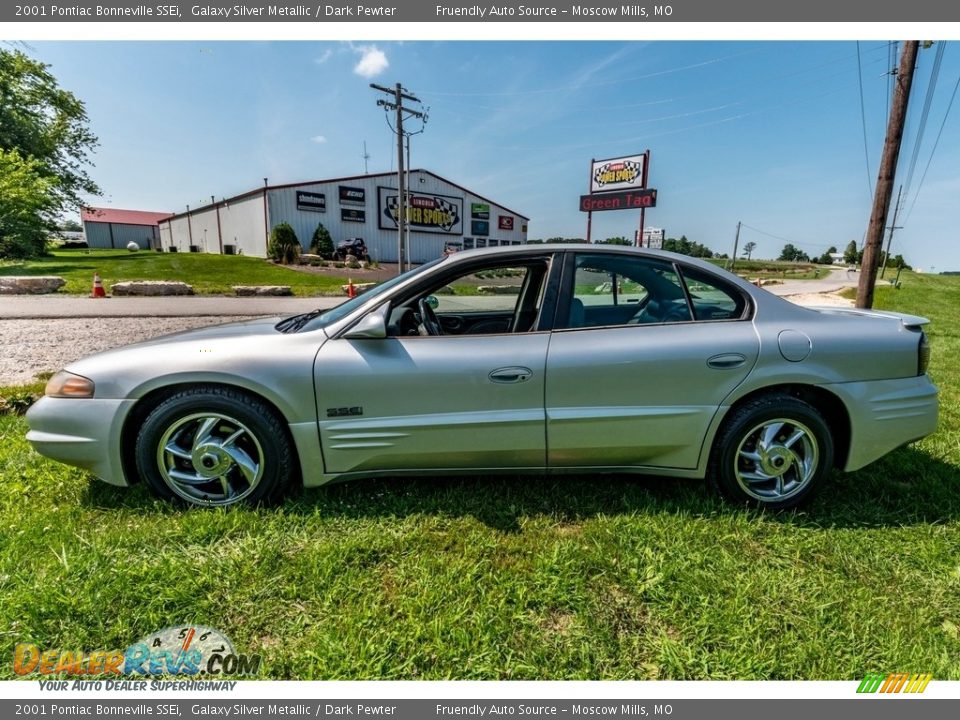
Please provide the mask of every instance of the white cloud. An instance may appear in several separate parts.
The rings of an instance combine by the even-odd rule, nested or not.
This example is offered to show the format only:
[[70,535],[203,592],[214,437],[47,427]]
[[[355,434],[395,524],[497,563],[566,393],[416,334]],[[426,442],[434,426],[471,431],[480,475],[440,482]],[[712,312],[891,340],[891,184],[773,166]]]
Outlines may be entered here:
[[315,64],[324,64],[333,56],[334,52],[332,49],[328,48],[323,53],[321,56],[315,59]]
[[310,140],[314,143],[318,144],[322,144],[327,142],[327,138],[322,135],[311,136]]
[[385,54],[374,45],[364,45],[351,48],[362,56],[354,68],[354,73],[366,78],[371,78],[377,76],[387,69],[389,62]]

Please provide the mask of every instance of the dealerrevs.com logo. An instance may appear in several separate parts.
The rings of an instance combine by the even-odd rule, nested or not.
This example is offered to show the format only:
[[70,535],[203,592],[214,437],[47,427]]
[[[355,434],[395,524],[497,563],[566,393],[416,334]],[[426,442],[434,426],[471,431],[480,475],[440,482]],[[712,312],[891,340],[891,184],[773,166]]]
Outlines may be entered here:
[[882,693],[886,694],[897,693],[917,694],[923,693],[932,678],[932,674],[891,673],[887,674],[881,673],[867,674],[857,689],[857,693]]
[[18,643],[14,650],[14,673],[19,676],[39,675],[44,676],[146,676],[253,675],[259,672],[261,656],[237,653],[230,639],[218,630],[197,625],[170,626],[149,635],[121,650],[98,650],[44,649],[29,643]]

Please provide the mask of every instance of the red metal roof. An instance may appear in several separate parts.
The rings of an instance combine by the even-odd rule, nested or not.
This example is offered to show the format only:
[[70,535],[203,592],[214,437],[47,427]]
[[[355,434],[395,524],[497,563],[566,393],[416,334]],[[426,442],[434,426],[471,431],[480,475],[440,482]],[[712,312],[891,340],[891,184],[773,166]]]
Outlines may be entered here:
[[89,207],[81,209],[81,221],[86,222],[92,222],[155,226],[161,221],[172,216],[170,212],[155,212],[106,208]]

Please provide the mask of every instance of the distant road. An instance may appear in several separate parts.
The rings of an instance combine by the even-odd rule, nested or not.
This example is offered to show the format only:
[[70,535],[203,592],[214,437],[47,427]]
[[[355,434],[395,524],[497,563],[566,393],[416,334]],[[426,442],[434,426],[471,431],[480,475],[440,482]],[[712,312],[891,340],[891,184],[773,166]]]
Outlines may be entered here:
[[816,294],[833,292],[850,287],[857,287],[860,275],[857,271],[849,271],[844,268],[839,268],[831,271],[827,277],[816,280],[785,280],[780,284],[767,286],[763,288],[776,295],[783,296],[806,294]]

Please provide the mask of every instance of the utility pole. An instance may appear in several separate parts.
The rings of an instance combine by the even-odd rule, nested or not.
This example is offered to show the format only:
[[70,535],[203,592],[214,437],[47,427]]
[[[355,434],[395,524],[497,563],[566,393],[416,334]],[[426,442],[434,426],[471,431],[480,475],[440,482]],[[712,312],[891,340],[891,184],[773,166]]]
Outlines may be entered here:
[[892,224],[888,228],[889,232],[886,251],[883,255],[883,263],[881,267],[880,276],[881,280],[884,276],[886,267],[889,261],[893,235],[896,229],[902,229],[902,226],[897,226],[896,224],[901,202],[902,184],[898,189],[898,196],[894,211]]
[[366,142],[364,139],[363,144],[363,151],[362,158],[364,161],[364,173],[369,175],[368,165],[368,161],[370,156],[367,151]]
[[870,219],[868,225],[856,302],[856,308],[872,308],[877,269],[878,258],[892,194],[892,186],[895,177],[918,50],[919,41],[906,41],[903,45],[891,109]]
[[738,248],[739,237],[741,226],[741,221],[738,221],[735,237],[735,240],[732,257],[730,263],[728,264],[728,268],[731,272],[735,269],[735,265],[737,256]]
[[393,102],[383,99],[377,100],[377,105],[395,111],[395,132],[397,136],[397,159],[398,203],[397,215],[398,233],[398,274],[404,272],[407,262],[404,244],[405,228],[407,221],[407,191],[405,187],[404,164],[404,140],[403,123],[405,115],[421,119],[425,119],[425,113],[403,106],[403,100],[420,103],[418,98],[404,91],[400,83],[396,83],[394,90],[371,82],[370,87],[393,97]]

